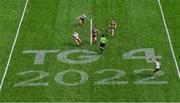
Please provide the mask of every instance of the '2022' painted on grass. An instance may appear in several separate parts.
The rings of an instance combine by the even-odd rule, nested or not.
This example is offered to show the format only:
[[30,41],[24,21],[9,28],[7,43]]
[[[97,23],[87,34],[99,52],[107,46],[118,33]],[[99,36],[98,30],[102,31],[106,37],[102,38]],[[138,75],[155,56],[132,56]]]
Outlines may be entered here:
[[[57,60],[58,60],[64,63],[73,64],[82,64],[91,63],[97,61],[100,57],[101,56],[97,54],[99,53],[90,50],[84,49],[74,49],[72,50],[62,51],[59,53],[58,52],[61,50],[27,50],[22,52],[25,54],[35,54],[34,64],[42,64],[40,65],[44,64],[46,54],[55,53],[58,53],[57,55]],[[163,58],[160,56],[155,56],[154,49],[152,48],[145,48],[141,49],[138,49],[129,51],[123,54],[123,59],[142,59],[146,60],[147,63],[151,63],[152,62],[148,59],[150,58],[154,58],[152,59],[159,58]],[[73,55],[74,54],[79,54],[81,55],[75,58],[77,59],[69,58],[69,55]],[[135,56],[135,54],[139,53],[143,52],[144,52],[145,55],[143,56]]]
[[[64,63],[73,64],[80,64],[91,63],[97,61],[100,57],[96,52],[84,49],[75,49],[73,50],[69,50],[58,53],[59,51],[61,50],[29,50],[23,51],[23,53],[27,54],[35,54],[35,57],[34,64],[44,64],[45,57],[47,53],[57,53],[57,61],[58,60]],[[78,85],[83,84],[88,81],[89,76],[88,75],[86,72],[74,69],[70,70],[68,70],[62,71],[58,73],[57,74],[54,79],[58,84],[68,86],[74,86]],[[159,58],[163,58],[160,56],[156,56],[153,48],[144,48],[142,49],[138,49],[129,51],[123,54],[123,59],[142,59],[146,60],[147,63],[151,63],[149,60],[149,58],[154,58],[152,59]],[[116,72],[116,74],[114,76],[105,78],[101,80],[95,82],[96,85],[107,85],[111,84],[116,85],[128,84],[128,81],[122,81],[116,80],[126,75],[126,72],[119,69],[102,69],[104,70],[96,71],[95,74],[100,74],[100,75],[106,72]],[[50,75],[46,72],[42,71],[25,71],[17,74],[20,75],[24,75],[32,73],[39,73],[39,76],[34,78],[23,81],[20,82],[15,84],[14,87],[25,86],[48,86],[48,83],[46,82],[35,82],[37,81],[45,78],[49,76]],[[79,82],[69,83],[64,81],[63,78],[66,73],[70,73],[69,72],[77,73],[81,76],[81,80],[80,78]],[[145,78],[132,82],[135,84],[168,84],[168,82],[166,81],[159,81],[151,80],[151,78],[149,77],[145,77]],[[147,71],[151,71],[152,73],[152,69],[139,69],[141,70],[136,70],[132,72],[135,74],[139,74],[142,72]],[[70,57],[68,56],[73,54],[79,54],[81,55],[75,58],[77,59],[68,58]],[[141,52],[145,54],[144,56],[137,56],[136,54]],[[164,72],[160,70],[160,75],[158,76],[162,76],[165,74]]]
[[[74,86],[81,85],[87,82],[89,77],[88,73],[86,73],[86,72],[74,69],[69,69],[71,70],[65,70],[58,73],[57,74],[54,79],[56,83],[57,83],[64,86]],[[98,80],[95,82],[93,83],[96,85],[125,85],[129,83],[129,81],[127,81],[117,80],[120,79],[122,76],[123,78],[126,74],[126,72],[122,70],[118,69],[101,69],[103,70],[96,71],[95,74],[102,74],[106,72],[115,72],[116,74],[114,76],[105,78],[104,79]],[[45,78],[49,76],[50,75],[46,72],[42,71],[25,71],[17,74],[20,75],[26,75],[32,73],[37,73],[40,75],[34,78],[23,81],[20,82],[15,84],[14,87],[18,87],[35,86],[46,86],[50,85],[46,82],[37,82],[37,81]],[[168,84],[168,82],[166,81],[162,81],[152,80],[151,77],[145,77],[145,78],[138,80],[137,80],[132,83],[137,84]],[[70,73],[68,72],[78,73],[80,76],[81,77],[79,81],[70,82],[64,81],[64,79],[63,78],[66,73]],[[147,71],[151,71],[152,73],[152,69],[139,69],[141,70],[136,70],[132,72],[135,74],[140,74],[142,72]],[[160,70],[159,76],[163,76],[164,74],[164,72]]]

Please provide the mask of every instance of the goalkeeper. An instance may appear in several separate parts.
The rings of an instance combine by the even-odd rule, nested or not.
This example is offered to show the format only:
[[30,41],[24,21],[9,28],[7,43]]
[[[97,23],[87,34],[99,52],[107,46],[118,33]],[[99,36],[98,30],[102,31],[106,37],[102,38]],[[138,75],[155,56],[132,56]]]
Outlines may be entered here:
[[100,53],[102,54],[104,50],[106,42],[108,41],[104,35],[102,35],[102,37],[100,39]]

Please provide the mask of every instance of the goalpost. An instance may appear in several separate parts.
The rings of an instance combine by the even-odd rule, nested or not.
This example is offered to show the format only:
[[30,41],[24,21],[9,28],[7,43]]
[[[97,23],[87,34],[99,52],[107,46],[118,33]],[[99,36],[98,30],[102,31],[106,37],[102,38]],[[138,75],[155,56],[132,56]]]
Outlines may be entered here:
[[92,40],[92,30],[93,26],[92,22],[93,22],[91,18],[90,21],[90,44],[91,46],[93,41]]

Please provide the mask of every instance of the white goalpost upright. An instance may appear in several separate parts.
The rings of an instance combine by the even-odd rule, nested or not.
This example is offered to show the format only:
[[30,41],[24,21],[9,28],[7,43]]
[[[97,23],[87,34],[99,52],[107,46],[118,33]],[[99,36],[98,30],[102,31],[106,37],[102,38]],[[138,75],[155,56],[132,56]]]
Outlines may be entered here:
[[93,41],[92,40],[92,34],[93,22],[91,18],[90,21],[90,44],[91,46]]

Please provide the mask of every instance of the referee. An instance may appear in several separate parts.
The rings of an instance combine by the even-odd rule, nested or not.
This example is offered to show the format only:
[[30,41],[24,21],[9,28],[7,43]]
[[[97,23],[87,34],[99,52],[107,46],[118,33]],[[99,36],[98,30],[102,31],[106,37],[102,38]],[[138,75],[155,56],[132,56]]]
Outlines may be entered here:
[[104,35],[102,35],[102,37],[100,39],[100,53],[102,54],[104,50],[105,46],[105,43],[108,41]]

